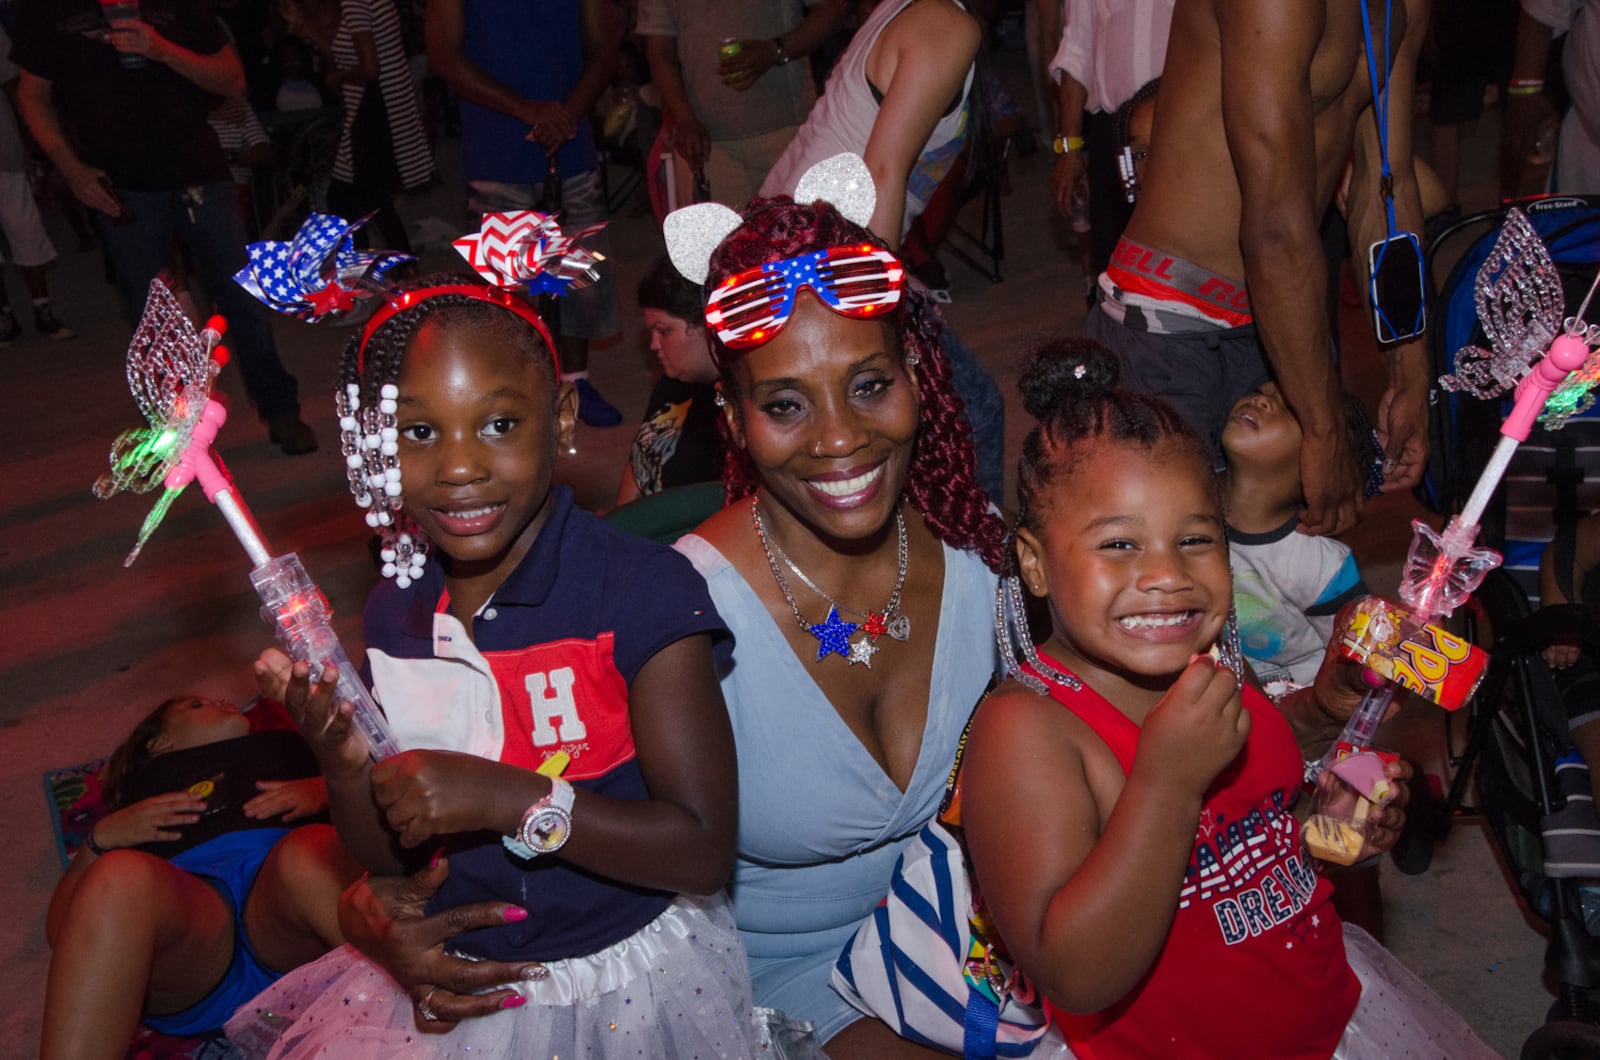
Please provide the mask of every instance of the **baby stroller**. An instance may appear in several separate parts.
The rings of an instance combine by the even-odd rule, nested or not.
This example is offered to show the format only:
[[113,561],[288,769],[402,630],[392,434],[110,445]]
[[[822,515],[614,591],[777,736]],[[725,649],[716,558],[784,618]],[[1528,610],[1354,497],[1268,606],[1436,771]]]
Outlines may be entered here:
[[[1567,708],[1540,651],[1559,638],[1600,654],[1600,612],[1570,605],[1538,609],[1538,567],[1556,526],[1600,505],[1600,412],[1593,410],[1554,433],[1539,427],[1521,447],[1482,523],[1482,540],[1502,550],[1506,562],[1485,580],[1464,612],[1468,635],[1490,651],[1491,664],[1467,711],[1467,741],[1442,808],[1417,807],[1416,827],[1443,838],[1475,781],[1479,807],[1530,911],[1550,926],[1545,966],[1556,981],[1558,996],[1545,1024],[1524,1043],[1522,1058],[1600,1057],[1600,1013],[1589,994],[1600,986],[1600,943],[1586,929],[1578,880],[1600,876],[1600,820],[1595,820],[1588,776],[1581,760],[1568,761]],[[1433,457],[1419,497],[1436,511],[1448,514],[1463,503],[1492,449],[1508,405],[1442,392],[1433,417]],[[1445,247],[1474,236],[1439,291],[1431,331],[1430,350],[1435,376],[1450,371],[1453,353],[1468,343],[1485,344],[1473,301],[1477,270],[1488,257],[1506,211],[1496,210],[1469,217],[1439,234],[1428,250],[1430,276]],[[1562,272],[1568,314],[1575,311],[1600,264],[1600,200],[1566,196],[1519,202]]]

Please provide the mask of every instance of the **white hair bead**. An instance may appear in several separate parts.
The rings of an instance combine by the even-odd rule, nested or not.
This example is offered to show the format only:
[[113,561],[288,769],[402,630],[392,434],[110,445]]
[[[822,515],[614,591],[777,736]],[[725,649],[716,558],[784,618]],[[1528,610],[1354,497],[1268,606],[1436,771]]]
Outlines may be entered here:
[[384,488],[386,494],[391,497],[399,497],[402,491],[402,485],[398,481],[386,482]]
[[399,391],[396,384],[390,383],[382,386],[380,392],[380,396],[387,399],[397,399]]
[[366,512],[366,521],[369,526],[375,528],[379,526],[381,522],[381,513],[379,511],[374,510]]
[[363,457],[357,453],[352,453],[346,457],[346,461],[347,467],[353,470],[358,469],[363,465]]
[[370,493],[362,492],[354,496],[355,503],[362,508],[369,508],[373,503],[373,498]]
[[413,543],[413,537],[407,532],[401,532],[396,536],[400,545],[408,545]]
[[398,439],[398,429],[392,426],[384,426],[380,432],[380,437],[385,441],[394,441]]
[[380,510],[378,513],[380,523],[385,526],[392,525],[393,521],[393,516],[388,510]]
[[360,388],[358,383],[352,382],[346,384],[345,391],[354,404],[359,402]]
[[380,557],[384,562],[389,563],[395,561],[397,555],[396,550],[392,547],[385,547],[380,550]]
[[401,478],[401,470],[397,467],[386,467],[383,472],[385,480],[389,482],[399,482]]
[[381,413],[391,416],[394,415],[397,409],[397,401],[386,398],[379,401],[379,407]]
[[339,424],[341,430],[352,432],[356,431],[358,427],[357,419],[352,415],[348,415],[340,417]]
[[407,573],[400,573],[395,576],[395,581],[397,586],[402,589],[407,589],[410,585],[412,580]]
[[384,441],[380,448],[380,452],[385,456],[396,456],[398,453],[398,444],[394,441]]
[[381,569],[383,577],[390,578],[396,577],[398,569],[393,562],[385,562]]

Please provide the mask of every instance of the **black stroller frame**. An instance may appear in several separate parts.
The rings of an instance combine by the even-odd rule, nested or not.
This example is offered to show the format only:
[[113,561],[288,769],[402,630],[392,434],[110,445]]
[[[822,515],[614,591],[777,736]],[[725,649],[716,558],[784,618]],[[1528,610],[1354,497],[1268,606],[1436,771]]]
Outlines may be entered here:
[[[1515,874],[1530,911],[1539,916],[1546,908],[1549,933],[1544,965],[1556,983],[1557,998],[1544,1024],[1524,1043],[1522,1059],[1600,1057],[1600,1012],[1589,995],[1600,986],[1600,943],[1586,928],[1578,879],[1545,874],[1540,823],[1563,805],[1555,780],[1555,759],[1570,748],[1560,691],[1539,652],[1555,641],[1578,644],[1600,659],[1600,611],[1570,604],[1534,610],[1529,593],[1509,570],[1498,569],[1489,573],[1464,612],[1468,638],[1487,647],[1491,659],[1483,681],[1468,706],[1464,752],[1451,758],[1453,777],[1442,807],[1413,806],[1416,827],[1442,841],[1457,815],[1481,814]],[[1499,419],[1490,409],[1467,410],[1458,417],[1448,400],[1436,403],[1430,482],[1418,496],[1434,510],[1449,513],[1460,506],[1494,438],[1485,421]],[[1555,490],[1554,519],[1576,519],[1582,512],[1578,494],[1585,477],[1566,446],[1546,477]],[[1532,216],[1570,208],[1597,211],[1574,219],[1574,224],[1600,224],[1600,198],[1561,196],[1515,202]],[[1427,251],[1429,277],[1443,247],[1459,235],[1503,220],[1505,208],[1466,217],[1435,236]],[[1498,545],[1507,533],[1504,485],[1483,521],[1485,540]],[[1448,370],[1453,350],[1443,327],[1430,326],[1430,354],[1436,376]],[[1473,281],[1458,265],[1445,287]],[[1470,784],[1478,788],[1478,808],[1463,810]],[[1475,428],[1460,429],[1464,418],[1477,421]],[[1569,284],[1568,312],[1577,307]]]

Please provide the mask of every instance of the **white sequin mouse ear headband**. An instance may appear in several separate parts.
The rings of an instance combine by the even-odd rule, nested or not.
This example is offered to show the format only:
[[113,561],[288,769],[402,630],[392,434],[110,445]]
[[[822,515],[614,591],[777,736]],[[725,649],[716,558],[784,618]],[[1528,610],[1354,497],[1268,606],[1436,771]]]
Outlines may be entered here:
[[[707,202],[680,208],[667,216],[664,222],[664,235],[671,262],[685,278],[703,286],[709,271],[709,260],[716,247],[745,221],[739,213],[721,204]],[[845,218],[862,227],[866,227],[876,206],[876,188],[865,162],[859,155],[843,153],[818,163],[803,175],[796,188],[793,200],[804,205],[821,200],[835,207]]]
[[[833,312],[858,320],[879,317],[892,312],[901,300],[906,271],[897,256],[871,241],[818,248],[786,259],[763,262],[723,278],[707,293],[706,322],[718,339],[713,356],[730,351],[760,346],[778,334],[792,315],[800,289],[808,289]],[[699,204],[670,214],[665,223],[669,252],[676,267],[689,279],[704,284],[713,251],[746,220],[726,207],[715,204]],[[841,154],[816,165],[801,178],[794,199],[799,203],[828,202],[848,220],[864,229],[877,203],[874,183],[862,158],[851,154]]]

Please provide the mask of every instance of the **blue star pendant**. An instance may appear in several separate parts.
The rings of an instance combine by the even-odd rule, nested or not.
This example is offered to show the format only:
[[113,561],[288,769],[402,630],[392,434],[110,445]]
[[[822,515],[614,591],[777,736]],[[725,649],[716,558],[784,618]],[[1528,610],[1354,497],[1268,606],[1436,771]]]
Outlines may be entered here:
[[819,640],[817,661],[821,661],[830,654],[837,654],[848,659],[850,655],[850,645],[847,639],[858,629],[858,624],[842,621],[839,617],[837,608],[831,608],[827,618],[823,623],[809,625],[809,632]]

